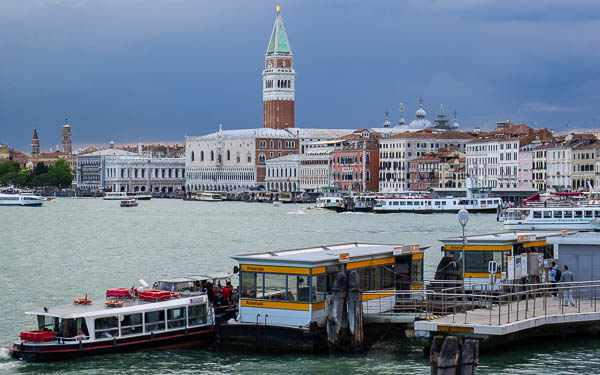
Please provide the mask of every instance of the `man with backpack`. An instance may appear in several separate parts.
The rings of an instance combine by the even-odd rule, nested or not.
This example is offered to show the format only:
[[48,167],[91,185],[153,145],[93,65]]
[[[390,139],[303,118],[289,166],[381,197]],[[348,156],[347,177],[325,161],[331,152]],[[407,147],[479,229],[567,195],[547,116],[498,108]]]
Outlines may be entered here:
[[[556,284],[561,277],[561,272],[559,268],[557,267],[555,262],[553,260],[552,264],[552,268],[550,272],[551,282],[551,283]],[[558,290],[555,286],[552,290],[553,292],[554,299],[558,299]]]

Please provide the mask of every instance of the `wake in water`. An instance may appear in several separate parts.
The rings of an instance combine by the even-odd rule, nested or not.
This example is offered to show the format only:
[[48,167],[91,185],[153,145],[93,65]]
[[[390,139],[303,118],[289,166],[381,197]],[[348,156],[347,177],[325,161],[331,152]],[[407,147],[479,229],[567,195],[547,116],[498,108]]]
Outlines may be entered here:
[[7,360],[11,358],[10,353],[11,352],[7,349],[9,348],[0,348],[0,360]]
[[286,213],[286,214],[293,215],[303,215],[308,214],[310,213],[303,211],[305,210],[300,209],[296,211],[291,211]]

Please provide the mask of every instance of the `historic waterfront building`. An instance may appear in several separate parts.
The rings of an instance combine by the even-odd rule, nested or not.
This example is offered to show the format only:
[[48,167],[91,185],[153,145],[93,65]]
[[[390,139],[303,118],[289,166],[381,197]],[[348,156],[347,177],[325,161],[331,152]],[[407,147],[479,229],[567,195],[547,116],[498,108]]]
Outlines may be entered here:
[[120,150],[115,148],[114,142],[111,142],[108,149],[101,150],[77,156],[76,161],[77,188],[83,190],[99,190],[105,188],[105,163],[107,157],[130,156],[137,156],[136,153]]
[[268,128],[229,130],[222,130],[221,125],[218,132],[202,136],[187,136],[185,148],[186,152],[186,181],[187,191],[196,191],[209,190],[218,191],[240,189],[254,189],[265,188],[266,161],[272,159],[291,154],[297,154],[299,150],[299,144],[297,138],[285,130]]
[[290,154],[288,155],[272,159],[266,161],[266,174],[265,178],[266,190],[281,192],[296,192],[300,191],[300,172],[301,154]]
[[104,171],[105,176],[104,183],[105,189],[113,191],[128,192],[137,192],[170,193],[185,190],[185,158],[158,158],[144,157],[138,154],[134,155],[122,155],[106,156],[104,163]]
[[512,188],[519,187],[520,183],[518,170],[519,168],[519,139],[505,138],[495,138],[490,138],[478,139],[469,143],[466,148],[467,166],[467,172],[475,187]]
[[331,186],[333,183],[332,155],[335,148],[329,145],[325,145],[323,146],[307,148],[301,157],[300,166],[300,190],[304,192],[319,192],[323,186]]
[[400,133],[389,137],[379,139],[380,146],[379,151],[379,190],[383,192],[398,191],[404,191],[408,189],[410,180],[409,165],[410,160],[420,157],[425,153],[437,152],[443,149],[451,149],[459,151],[464,151],[467,143],[473,139],[472,135],[468,133],[456,131],[446,131],[440,132],[428,129],[420,131]]
[[365,192],[369,191],[374,192],[378,191],[379,183],[378,167],[379,163],[379,146],[376,133],[367,139],[355,134],[342,138],[332,153],[332,177],[333,185],[340,187],[344,190],[350,191]]
[[72,140],[71,127],[68,123],[67,119],[65,119],[65,123],[62,128],[62,152],[67,154],[71,154],[72,152]]
[[283,129],[295,127],[295,71],[293,65],[293,57],[292,52],[283,23],[280,12],[280,7],[277,5],[277,14],[265,56],[265,67],[262,74],[263,78],[263,128]]

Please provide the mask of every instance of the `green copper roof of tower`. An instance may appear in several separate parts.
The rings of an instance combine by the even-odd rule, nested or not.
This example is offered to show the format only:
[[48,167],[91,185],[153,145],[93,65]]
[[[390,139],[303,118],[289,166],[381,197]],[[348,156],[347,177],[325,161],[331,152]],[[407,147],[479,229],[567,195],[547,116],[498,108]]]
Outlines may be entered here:
[[279,12],[276,17],[275,23],[273,29],[266,54],[268,55],[281,53],[282,54],[292,54],[287,35]]

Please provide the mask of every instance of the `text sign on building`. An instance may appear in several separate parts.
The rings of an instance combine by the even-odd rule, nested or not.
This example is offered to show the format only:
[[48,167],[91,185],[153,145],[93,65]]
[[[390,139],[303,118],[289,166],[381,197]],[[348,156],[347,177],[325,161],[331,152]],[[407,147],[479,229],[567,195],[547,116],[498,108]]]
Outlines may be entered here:
[[350,258],[349,253],[340,253],[339,256],[339,261],[342,262],[348,262]]

